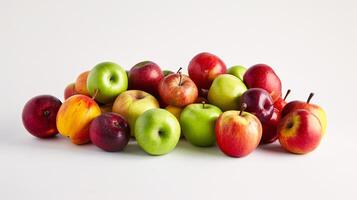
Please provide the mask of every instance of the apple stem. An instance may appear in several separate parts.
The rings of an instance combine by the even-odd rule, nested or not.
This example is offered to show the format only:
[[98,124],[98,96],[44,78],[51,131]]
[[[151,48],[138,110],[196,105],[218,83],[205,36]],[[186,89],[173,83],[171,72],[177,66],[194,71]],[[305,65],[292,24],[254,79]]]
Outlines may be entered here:
[[315,94],[311,92],[307,100],[308,105],[309,104],[311,100],[314,95]]
[[47,110],[43,112],[44,116],[47,117],[50,115],[50,111]]
[[205,107],[205,103],[207,102],[203,101],[202,100],[202,104],[203,110]]
[[243,112],[247,107],[247,104],[246,103],[242,103],[241,106],[240,113],[239,111],[239,116],[241,116]]
[[95,88],[95,92],[93,96],[92,97],[93,101],[97,95],[99,91],[98,87],[96,90]]
[[182,67],[180,67],[176,73],[180,73],[182,69]]
[[180,67],[177,72],[178,73],[180,77],[179,78],[179,86],[183,85],[182,84],[182,72],[181,74],[182,67]]
[[285,101],[289,94],[290,94],[291,90],[289,89],[288,89],[283,99]]

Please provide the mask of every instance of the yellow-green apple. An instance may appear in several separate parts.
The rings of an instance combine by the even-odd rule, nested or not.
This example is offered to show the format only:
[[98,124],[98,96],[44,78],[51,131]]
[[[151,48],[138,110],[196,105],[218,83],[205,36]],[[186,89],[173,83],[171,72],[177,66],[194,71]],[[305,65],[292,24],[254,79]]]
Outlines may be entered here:
[[225,111],[230,110],[234,110],[239,109],[240,105],[239,106],[239,101],[241,96],[247,89],[243,82],[238,78],[232,75],[228,74],[222,74],[217,77],[213,82],[209,90],[208,95],[208,101],[212,104],[218,106],[221,110]]
[[89,92],[87,88],[87,79],[90,72],[91,71],[86,71],[82,73],[77,77],[75,84],[75,90],[78,94],[82,94],[88,96],[90,96]]
[[263,64],[256,64],[248,69],[245,73],[243,78],[244,82],[248,88],[261,88],[266,90],[271,96],[274,102],[278,100],[281,96],[282,91],[281,93],[282,88],[280,79],[279,78],[271,67],[267,65]]
[[159,86],[159,92],[161,100],[165,103],[169,105],[171,105],[179,107],[183,107],[194,102],[195,102],[198,96],[198,90],[194,82],[187,76],[182,74],[180,71],[183,68],[180,68],[177,73],[166,76],[160,83]]
[[88,76],[87,83],[87,87],[89,92],[91,96],[95,96],[95,100],[99,102],[104,104],[108,103],[113,102],[118,95],[122,92],[127,90],[128,84],[128,78],[126,72],[122,67],[115,63],[109,62],[104,62],[95,66],[90,72]]
[[310,103],[311,100],[314,94],[315,93],[310,93],[310,94],[306,102],[302,101],[292,101],[285,105],[285,106],[281,113],[282,117],[282,118],[288,114],[289,113],[294,111],[298,109],[305,109],[311,112],[315,115],[317,116],[321,123],[323,135],[324,134],[326,133],[327,121],[327,119],[325,111],[319,106],[315,104]]
[[243,81],[243,77],[245,73],[248,70],[243,66],[239,65],[235,65],[235,66],[230,67],[227,72],[227,73],[235,76],[241,80],[242,81]]
[[173,71],[169,70],[163,70],[164,77],[167,77],[165,76],[175,73]]
[[246,111],[250,113],[255,115],[262,122],[264,122],[269,120],[273,114],[274,107],[273,105],[273,101],[271,97],[267,91],[263,89],[259,88],[250,88],[241,95],[240,101],[241,103],[245,103],[247,106]]
[[62,103],[59,99],[53,96],[49,95],[40,95],[30,99],[25,105],[22,112],[22,121],[24,126],[28,132],[34,136],[41,138],[46,138],[50,137],[55,136],[58,132],[56,125],[56,116],[59,109]]
[[133,66],[129,72],[129,89],[132,90],[141,90],[149,93],[155,96],[158,96],[158,86],[161,80],[163,79],[164,75],[160,67],[155,63],[151,61],[143,61]]
[[323,132],[322,131],[322,127],[319,119],[311,112],[307,110],[303,109],[298,109],[292,112],[291,112],[281,119],[278,126],[278,133],[279,141],[282,147],[288,151],[297,154],[305,154],[310,152],[314,150],[319,144],[321,140]]
[[120,94],[116,99],[113,105],[112,111],[119,114],[125,118],[128,122],[130,126],[131,130],[131,135],[134,136],[135,127],[135,123],[138,117],[147,110],[155,108],[159,108],[159,104],[155,97],[148,93],[143,91],[137,90],[129,90]]
[[72,96],[65,101],[60,108],[57,114],[56,122],[58,131],[60,132],[60,134],[70,139],[72,143],[77,144],[84,144],[90,142],[89,131],[89,126],[92,120],[101,114],[101,111],[97,103],[91,98],[84,95],[79,94]]
[[164,109],[156,108],[145,111],[137,120],[135,124],[135,137],[140,147],[146,152],[151,155],[162,155],[167,153],[173,150],[177,144],[180,138],[180,125],[176,117],[166,110]]
[[64,91],[64,98],[65,100],[69,98],[69,97],[74,95],[78,93],[75,91],[75,83],[70,83],[72,84],[67,85]]
[[240,111],[235,111],[233,110],[227,111],[220,115],[216,122],[215,127],[215,133],[218,147],[220,148],[222,152],[229,156],[234,157],[241,157],[245,156],[249,154],[256,149],[261,139],[262,133],[262,127],[261,123],[257,117],[252,114],[243,111],[246,105],[243,104]]
[[121,151],[128,144],[130,137],[130,130],[129,125],[123,117],[115,113],[110,112],[102,114],[96,118],[91,122],[89,130],[90,138],[93,144],[102,149],[109,152]]
[[204,52],[196,55],[190,62],[188,67],[188,71],[190,78],[194,81],[198,88],[209,89],[213,81],[217,76],[221,74],[225,74],[227,70],[226,66],[222,60],[218,57],[217,56],[210,53]]
[[280,112],[282,111],[284,107],[287,103],[286,100],[291,91],[290,89],[288,90],[287,91],[284,97],[285,98],[278,98],[278,100],[274,102],[274,108],[278,109]]
[[215,141],[215,133],[214,129],[215,127],[215,123],[217,119],[222,112],[219,108],[215,106],[210,104],[205,104],[204,102],[199,104],[191,104],[185,107],[181,114],[180,119],[180,123],[182,130],[183,134],[188,141],[195,146],[206,147],[214,145]]

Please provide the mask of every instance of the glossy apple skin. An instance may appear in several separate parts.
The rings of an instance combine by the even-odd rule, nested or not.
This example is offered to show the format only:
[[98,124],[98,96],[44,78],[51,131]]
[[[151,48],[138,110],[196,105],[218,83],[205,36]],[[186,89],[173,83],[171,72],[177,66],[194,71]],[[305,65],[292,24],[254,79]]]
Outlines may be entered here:
[[252,114],[246,112],[242,112],[242,115],[238,115],[240,111],[235,111],[231,110],[223,113],[217,120],[215,126],[215,133],[218,146],[222,152],[229,156],[234,157],[243,157],[249,154],[256,149],[261,139],[262,135],[262,126],[258,118]]
[[138,117],[142,114],[147,110],[155,108],[159,108],[159,104],[155,97],[148,93],[143,91],[137,90],[129,90],[120,94],[116,99],[113,105],[112,111],[124,117],[128,122],[130,126],[131,130],[131,135],[133,136],[135,135],[134,131],[135,123]]
[[289,114],[282,118],[278,126],[278,133],[279,141],[282,147],[286,150],[293,153],[298,154],[305,154],[310,152],[314,150],[319,144],[321,140],[322,136],[322,127],[319,119],[311,112],[303,109],[299,109],[294,111],[289,113]]
[[65,100],[74,95],[78,93],[75,91],[75,83],[70,83],[72,84],[67,85],[64,91],[64,98]]
[[217,77],[213,82],[208,92],[208,99],[209,103],[218,106],[221,110],[225,111],[230,110],[236,110],[240,108],[240,105],[239,100],[241,96],[247,89],[243,82],[238,78],[232,75],[228,74],[222,74]]
[[87,79],[90,72],[91,71],[86,71],[82,73],[77,77],[75,84],[75,90],[78,94],[82,94],[88,96],[90,96],[90,94],[87,88]]
[[274,108],[278,109],[280,112],[281,112],[287,103],[284,99],[280,97],[279,99],[278,97],[278,100],[274,102]]
[[22,121],[24,126],[28,132],[34,136],[41,138],[47,138],[55,136],[58,132],[56,125],[56,116],[59,109],[62,103],[59,99],[53,96],[49,95],[40,95],[30,99],[25,105],[22,112]]
[[123,117],[115,113],[110,112],[102,114],[96,118],[91,122],[89,130],[90,138],[93,144],[105,151],[112,152],[120,151],[124,149],[128,143],[130,138],[130,130],[129,125]]
[[285,106],[281,113],[282,118],[284,117],[291,112],[292,112],[298,109],[305,109],[311,112],[315,115],[317,116],[321,123],[323,135],[326,133],[327,123],[327,119],[325,111],[319,106],[315,104],[308,103],[303,101],[292,101],[285,105]]
[[111,62],[103,62],[95,66],[90,72],[88,76],[87,83],[87,87],[91,97],[95,95],[97,90],[98,91],[96,96],[95,96],[95,100],[103,104],[112,103],[119,94],[127,90],[128,86],[128,78],[125,70],[119,65],[115,63]]
[[155,63],[151,61],[144,61],[137,64],[132,67],[129,73],[129,89],[132,90],[141,90],[149,93],[155,96],[158,96],[158,86],[160,82],[164,77],[164,75],[160,67]]
[[243,77],[245,73],[247,70],[244,66],[238,65],[234,66],[233,66],[228,69],[227,73],[235,76],[241,80],[242,81],[243,81]]
[[180,75],[179,73],[175,73],[167,76],[160,82],[159,87],[159,93],[161,98],[166,104],[178,107],[183,107],[194,102],[197,99],[198,95],[198,90],[195,84],[188,76],[181,74],[182,78],[181,80],[181,84],[179,84],[180,82]]
[[258,118],[261,122],[265,122],[269,120],[273,114],[274,108],[273,101],[271,97],[268,92],[263,89],[257,88],[251,88],[244,92],[241,97],[240,100],[241,103],[246,103],[248,107],[244,110],[251,113],[258,117]]
[[135,127],[135,137],[139,146],[146,152],[151,155],[161,155],[166,154],[172,151],[176,146],[180,138],[181,131],[179,122],[173,114],[164,109],[155,108],[145,111],[137,120]]
[[90,142],[89,132],[89,128],[91,121],[101,114],[100,108],[96,102],[88,96],[77,94],[67,99],[62,105],[59,110],[57,114],[56,122],[57,124],[57,128],[61,135],[69,138],[73,144],[84,144]]
[[180,119],[180,123],[183,134],[188,141],[192,144],[196,146],[202,147],[206,147],[213,146],[216,140],[215,137],[215,133],[214,129],[215,127],[215,123],[217,119],[222,112],[219,108],[213,105],[209,104],[204,104],[198,103],[196,104],[191,104],[185,107],[181,114]]
[[196,55],[190,62],[188,67],[188,71],[190,78],[194,81],[198,88],[209,89],[213,81],[217,76],[221,74],[225,74],[227,70],[225,63],[218,57],[217,56],[210,53],[204,52]]
[[281,117],[280,112],[278,109],[274,108],[273,114],[272,114],[271,118],[267,121],[262,123],[263,132],[262,133],[262,137],[260,143],[261,144],[266,144],[271,143],[277,140],[278,138],[278,133],[277,128]]
[[244,82],[248,88],[261,88],[266,90],[271,96],[273,100],[274,103],[276,101],[281,97],[282,93],[282,89],[281,82],[279,78],[271,67],[267,65],[263,64],[256,64],[248,69],[245,73],[243,78]]

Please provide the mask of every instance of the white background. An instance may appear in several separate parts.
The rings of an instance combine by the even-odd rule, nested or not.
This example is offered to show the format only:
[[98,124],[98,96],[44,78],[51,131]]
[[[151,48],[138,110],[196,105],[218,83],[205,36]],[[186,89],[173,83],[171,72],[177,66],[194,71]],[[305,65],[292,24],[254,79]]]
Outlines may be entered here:
[[[70,0],[52,1],[0,0],[0,88],[1,94],[0,137],[0,199],[180,199],[356,199],[357,166],[356,161],[356,97],[357,5],[354,0],[258,1],[159,1],[78,1]],[[259,148],[247,157],[239,159],[226,157],[216,148],[198,148],[181,141],[176,149],[168,155],[157,157],[148,156],[134,144],[130,144],[123,153],[106,153],[91,145],[77,146],[60,137],[48,140],[36,139],[27,133],[21,123],[21,109],[28,99],[38,94],[52,94],[62,99],[64,87],[75,79],[78,74],[103,61],[114,61],[128,69],[139,61],[152,60],[158,63],[162,68],[175,70],[179,67],[187,68],[188,63],[193,56],[201,51],[208,51],[220,56],[228,66],[240,64],[248,67],[257,63],[265,63],[271,65],[282,80],[284,90],[293,89],[289,100],[306,99],[310,90],[316,93],[313,102],[322,106],[328,114],[328,131],[318,149],[307,155],[298,156],[282,151],[277,143]]]

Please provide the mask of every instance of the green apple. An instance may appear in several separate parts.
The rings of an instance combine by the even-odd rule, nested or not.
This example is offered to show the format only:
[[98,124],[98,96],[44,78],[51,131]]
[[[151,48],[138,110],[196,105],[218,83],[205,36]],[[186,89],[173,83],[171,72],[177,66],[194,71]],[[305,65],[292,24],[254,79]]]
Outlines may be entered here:
[[191,104],[185,107],[180,116],[180,123],[182,130],[184,136],[191,144],[202,147],[206,147],[214,145],[215,141],[215,122],[216,120],[222,112],[219,108],[213,105],[209,104],[201,103],[202,104],[195,103],[197,104]]
[[238,65],[234,66],[233,66],[228,69],[227,73],[235,76],[241,80],[242,81],[243,81],[243,77],[245,73],[247,70],[244,66]]
[[122,67],[115,63],[109,62],[104,62],[95,66],[90,72],[87,79],[87,88],[91,96],[95,96],[95,100],[99,101],[99,102],[104,104],[112,102],[121,92],[127,90],[128,84],[128,78],[126,72]]
[[237,110],[240,108],[239,101],[241,96],[247,89],[247,88],[243,82],[238,78],[232,75],[228,74],[221,74],[215,78],[209,90],[208,95],[208,101],[212,104],[218,106],[221,110],[225,111],[230,110]]
[[155,97],[148,93],[143,91],[137,90],[129,90],[122,93],[116,98],[112,108],[112,111],[119,114],[125,118],[128,122],[130,126],[131,130],[131,135],[134,136],[134,132],[135,122],[139,116],[145,112],[147,110],[154,108],[159,108],[159,103],[155,98]]
[[145,111],[137,120],[135,124],[135,135],[137,142],[142,149],[146,152],[151,155],[162,155],[168,153],[174,149],[178,142],[180,138],[180,131],[181,133],[180,125],[178,121],[175,116],[168,111],[163,109],[156,108]]

